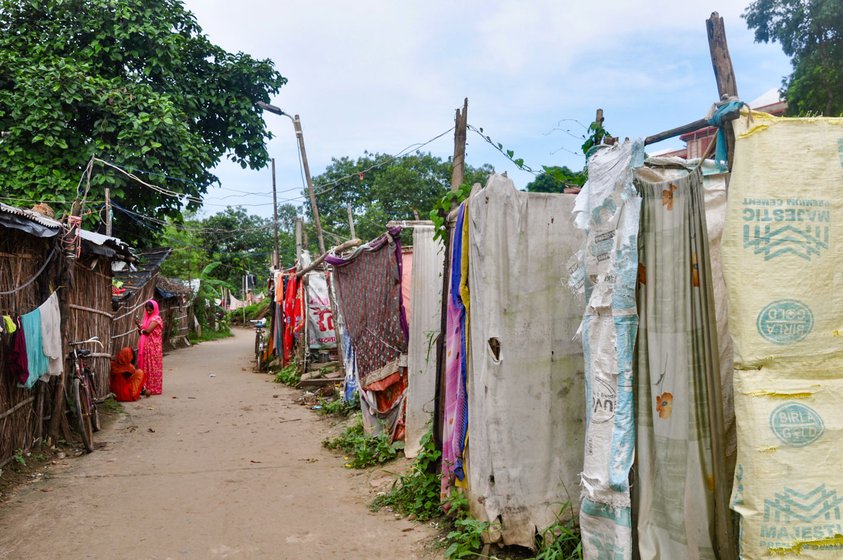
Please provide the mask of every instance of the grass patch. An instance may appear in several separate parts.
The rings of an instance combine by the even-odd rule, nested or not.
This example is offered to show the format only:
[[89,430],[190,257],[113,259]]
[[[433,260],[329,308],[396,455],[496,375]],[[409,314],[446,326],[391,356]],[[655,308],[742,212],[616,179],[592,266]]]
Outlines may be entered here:
[[339,390],[336,390],[333,398],[321,398],[318,405],[320,407],[316,409],[317,413],[324,415],[347,417],[360,409],[359,397],[356,391],[351,401],[345,401]]
[[413,516],[420,521],[426,521],[442,514],[440,499],[440,478],[436,471],[442,453],[436,449],[431,430],[421,439],[422,449],[414,462],[409,473],[400,477],[393,485],[390,491],[374,500],[371,505],[372,511],[377,511],[384,507],[391,507],[397,512],[407,516]]
[[[231,325],[232,324],[250,326],[249,321],[256,320],[260,317],[266,315],[270,304],[270,298],[265,298],[259,302],[251,304],[243,308],[228,312],[227,317]],[[245,323],[244,320],[244,314],[245,316]]]
[[284,384],[293,387],[297,386],[300,382],[301,376],[298,365],[295,363],[291,363],[284,367],[275,374],[274,382]]
[[124,412],[124,406],[119,402],[115,399],[113,395],[110,395],[106,400],[96,406],[107,413],[112,414],[120,414]]
[[197,344],[203,342],[212,341],[232,337],[233,335],[230,329],[225,329],[218,331],[216,331],[204,328],[201,336],[194,332],[189,333],[189,341],[193,344]]
[[576,524],[576,519],[572,504],[568,502],[563,505],[555,523],[551,525],[536,537],[537,554],[534,560],[582,560],[583,556],[580,532]]
[[343,451],[348,457],[348,462],[344,465],[348,468],[360,469],[385,463],[393,460],[404,446],[403,442],[391,442],[388,434],[384,433],[371,437],[364,433],[362,414],[358,414],[353,417],[352,422],[338,437],[323,440],[322,445],[329,449]]

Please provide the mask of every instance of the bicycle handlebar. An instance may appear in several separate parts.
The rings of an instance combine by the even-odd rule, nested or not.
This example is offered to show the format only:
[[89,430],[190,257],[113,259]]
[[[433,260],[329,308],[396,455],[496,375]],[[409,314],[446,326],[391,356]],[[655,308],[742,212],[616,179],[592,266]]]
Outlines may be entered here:
[[94,343],[99,344],[101,348],[104,348],[104,344],[99,340],[98,336],[94,336],[84,341],[70,342],[69,345],[72,346],[81,345],[90,343]]

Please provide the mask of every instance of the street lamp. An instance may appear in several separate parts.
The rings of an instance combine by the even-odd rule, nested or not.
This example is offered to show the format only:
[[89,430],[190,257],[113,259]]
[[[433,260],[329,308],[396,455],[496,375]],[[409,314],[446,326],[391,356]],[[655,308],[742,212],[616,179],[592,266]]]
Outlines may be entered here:
[[[309,168],[303,136],[300,118],[298,114],[292,117],[281,109],[273,105],[259,101],[255,104],[263,110],[276,114],[280,116],[285,116],[291,119],[293,123],[297,139],[308,190],[313,216],[314,224],[316,228],[320,252],[322,254],[326,253],[322,231],[321,223]],[[277,253],[277,203],[276,205],[276,251]],[[273,168],[273,186],[274,188],[274,166]],[[275,198],[275,190],[273,189],[273,194]]]

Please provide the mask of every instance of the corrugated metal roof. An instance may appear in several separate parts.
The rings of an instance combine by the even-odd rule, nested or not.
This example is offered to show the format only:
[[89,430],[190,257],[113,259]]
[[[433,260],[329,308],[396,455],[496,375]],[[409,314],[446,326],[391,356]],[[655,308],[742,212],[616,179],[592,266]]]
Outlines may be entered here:
[[60,222],[38,213],[31,210],[14,207],[0,202],[0,212],[9,214],[25,218],[52,229],[58,229],[62,227]]

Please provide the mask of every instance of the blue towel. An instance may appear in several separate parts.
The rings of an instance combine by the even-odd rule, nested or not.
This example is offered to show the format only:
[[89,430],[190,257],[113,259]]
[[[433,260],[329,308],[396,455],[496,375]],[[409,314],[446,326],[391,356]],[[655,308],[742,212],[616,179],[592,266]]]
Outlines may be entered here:
[[25,333],[26,341],[27,356],[29,365],[29,375],[23,386],[28,389],[32,388],[41,376],[48,372],[49,368],[49,364],[47,356],[43,353],[42,332],[42,325],[40,308],[21,316],[22,327]]

